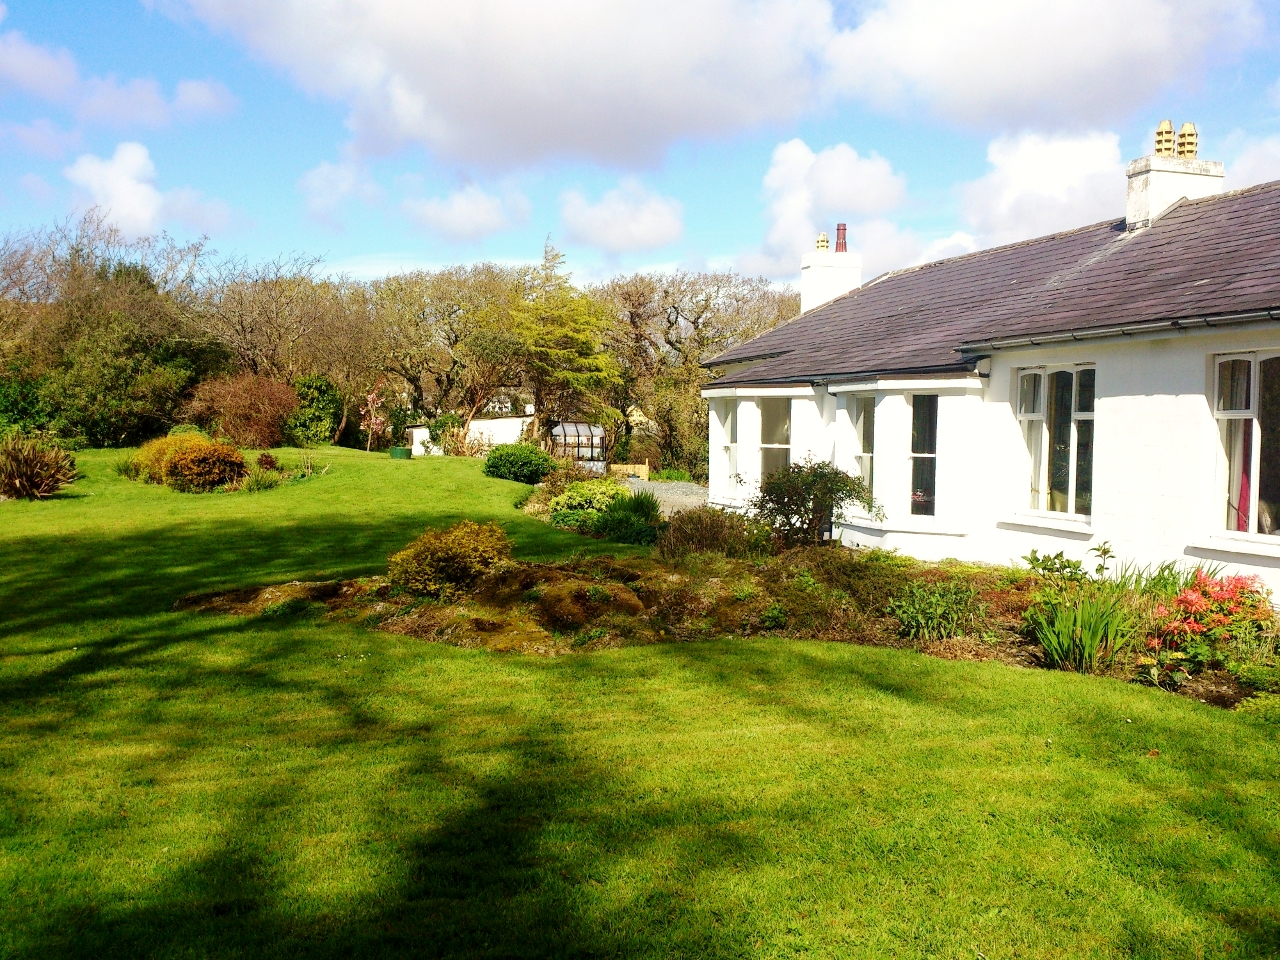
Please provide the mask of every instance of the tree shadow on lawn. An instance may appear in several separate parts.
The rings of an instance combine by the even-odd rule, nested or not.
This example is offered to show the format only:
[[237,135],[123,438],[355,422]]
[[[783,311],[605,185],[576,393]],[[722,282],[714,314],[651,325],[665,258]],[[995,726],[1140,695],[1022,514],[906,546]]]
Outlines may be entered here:
[[[297,580],[341,579],[385,573],[387,558],[425,530],[422,521],[391,517],[375,522],[332,519],[321,522],[265,524],[251,521],[218,521],[165,526],[113,536],[75,534],[33,536],[2,541],[6,567],[0,574],[0,638],[56,626],[170,611],[175,600],[187,594]],[[612,545],[548,526],[530,518],[519,518],[501,523],[515,543],[517,557],[541,562],[575,552],[598,553],[610,551]],[[444,527],[468,517],[462,514],[431,517],[433,527]]]
[[[402,812],[389,807],[379,811],[384,858],[374,883],[346,897],[298,892],[276,848],[307,825],[290,822],[288,786],[279,784],[226,800],[237,807],[212,850],[127,902],[110,902],[103,896],[63,894],[59,907],[41,914],[29,933],[16,939],[12,957],[155,956],[373,957],[415,955],[438,957],[595,957],[641,955],[743,956],[753,935],[748,917],[716,924],[699,904],[662,879],[607,890],[611,861],[642,852],[673,812],[669,806],[632,816],[628,826],[614,822],[608,802],[628,790],[601,768],[572,755],[561,730],[547,723],[512,729],[501,745],[511,761],[504,771],[480,777],[452,767],[430,736],[421,737],[406,780],[438,782],[470,795],[431,825],[406,827]],[[684,886],[697,888],[697,873],[750,861],[760,853],[753,841],[711,823],[685,842],[697,848],[697,859],[684,863]],[[380,799],[370,794],[365,802],[377,808]]]

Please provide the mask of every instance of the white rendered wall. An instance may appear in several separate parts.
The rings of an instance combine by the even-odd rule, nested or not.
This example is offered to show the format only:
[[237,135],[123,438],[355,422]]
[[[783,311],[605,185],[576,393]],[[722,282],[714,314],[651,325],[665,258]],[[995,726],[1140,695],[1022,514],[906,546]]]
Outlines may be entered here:
[[806,312],[860,287],[862,266],[860,253],[854,252],[837,252],[830,250],[816,250],[802,254],[800,290],[801,294],[801,311]]
[[[1167,561],[1221,564],[1229,571],[1258,574],[1280,592],[1280,536],[1242,535],[1225,531],[1225,460],[1210,403],[1216,354],[1280,349],[1280,330],[1238,328],[1185,332],[1161,338],[1083,341],[1064,346],[1003,351],[992,356],[990,377],[968,379],[970,386],[919,390],[939,394],[936,516],[913,516],[910,512],[911,390],[903,384],[869,392],[876,398],[874,494],[886,513],[884,521],[852,517],[837,530],[845,543],[892,548],[926,560],[950,557],[996,563],[1016,562],[1033,548],[1093,562],[1088,549],[1108,541],[1119,558],[1146,564]],[[1021,367],[1093,364],[1096,369],[1095,437],[1092,513],[1087,519],[1030,509],[1030,461],[1014,411],[1015,376]],[[851,395],[817,388],[792,401],[792,460],[825,459],[856,473],[856,437],[848,411]],[[759,415],[754,403],[739,396],[739,470],[746,484],[731,490],[712,468],[711,502],[737,506],[757,490],[759,479]]]

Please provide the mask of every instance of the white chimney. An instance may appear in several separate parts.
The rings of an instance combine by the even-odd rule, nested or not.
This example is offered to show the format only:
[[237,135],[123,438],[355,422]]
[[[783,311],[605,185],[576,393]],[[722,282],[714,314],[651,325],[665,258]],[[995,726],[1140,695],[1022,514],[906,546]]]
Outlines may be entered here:
[[1147,227],[1181,199],[1195,200],[1222,193],[1225,168],[1221,162],[1197,160],[1198,134],[1193,124],[1185,122],[1175,141],[1171,122],[1166,120],[1161,123],[1156,134],[1155,154],[1131,161],[1127,169],[1126,221],[1129,231]]
[[802,255],[800,292],[801,296],[801,311],[806,312],[847,293],[861,285],[861,258],[859,253],[847,251],[846,224],[837,224],[837,238],[835,251],[828,249],[828,241],[825,233],[819,235],[815,250]]

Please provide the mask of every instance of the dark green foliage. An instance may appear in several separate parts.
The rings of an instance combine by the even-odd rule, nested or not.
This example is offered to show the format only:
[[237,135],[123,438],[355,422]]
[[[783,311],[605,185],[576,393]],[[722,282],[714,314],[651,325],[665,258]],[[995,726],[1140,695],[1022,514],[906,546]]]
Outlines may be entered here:
[[196,381],[197,369],[191,358],[167,343],[152,343],[144,331],[129,318],[117,318],[92,335],[82,337],[67,348],[59,364],[46,375],[41,384],[41,396],[53,412],[52,426],[62,435],[83,437],[90,446],[129,446],[165,432],[174,420],[186,390]]
[[286,439],[293,446],[313,446],[331,442],[342,416],[342,399],[336,387],[328,378],[318,375],[298,377],[292,384],[300,404],[287,419],[284,427]]
[[784,629],[788,623],[788,617],[786,607],[780,602],[775,601],[768,606],[761,615],[760,622],[762,627],[769,630],[775,630]]
[[388,422],[388,433],[391,446],[403,446],[406,438],[407,427],[413,421],[413,411],[411,407],[396,403],[392,403],[385,408],[385,412]]
[[770,527],[781,544],[786,547],[821,543],[830,531],[834,517],[855,503],[874,513],[879,510],[862,478],[849,475],[829,463],[806,461],[775,472],[762,481],[760,491],[751,504],[752,511],[758,519]]
[[77,475],[75,458],[67,451],[33,437],[27,437],[17,430],[9,432],[0,439],[0,498],[40,500],[49,498],[65,485],[72,483]]
[[487,476],[530,484],[541,483],[557,464],[549,454],[532,444],[519,443],[494,446],[485,459],[484,472]]
[[977,601],[978,591],[965,584],[956,582],[926,583],[911,581],[905,584],[898,596],[886,605],[887,611],[899,620],[902,636],[917,642],[941,640],[975,631],[985,612],[985,606]]
[[19,361],[13,361],[5,372],[0,372],[0,432],[13,428],[25,431],[45,430],[50,426],[54,411],[40,391],[44,381],[30,372],[29,365]]
[[641,492],[618,498],[610,503],[595,521],[593,532],[598,536],[621,543],[648,545],[656,542],[661,520],[661,507],[656,497],[652,493]]
[[765,555],[769,550],[770,532],[768,527],[749,519],[742,514],[711,507],[700,507],[677,512],[672,516],[659,535],[657,543],[660,555],[667,559],[679,559],[690,554],[708,552],[719,553],[732,558]]

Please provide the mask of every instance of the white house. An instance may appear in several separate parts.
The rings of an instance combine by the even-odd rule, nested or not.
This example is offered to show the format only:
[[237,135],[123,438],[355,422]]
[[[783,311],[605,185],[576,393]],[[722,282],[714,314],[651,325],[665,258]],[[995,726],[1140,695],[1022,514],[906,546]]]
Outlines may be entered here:
[[1180,140],[1162,123],[1155,154],[1129,164],[1126,218],[882,275],[828,300],[784,326],[729,351],[709,364],[724,373],[710,388],[710,501],[738,509],[757,491],[761,476],[792,461],[826,460],[868,479],[886,517],[846,516],[834,531],[846,543],[894,548],[918,557],[1009,562],[1035,548],[1085,559],[1088,549],[1107,541],[1120,557],[1140,562],[1211,562],[1260,576],[1280,590],[1280,182],[1223,194],[1223,165],[1195,159],[1194,127],[1185,126]]

